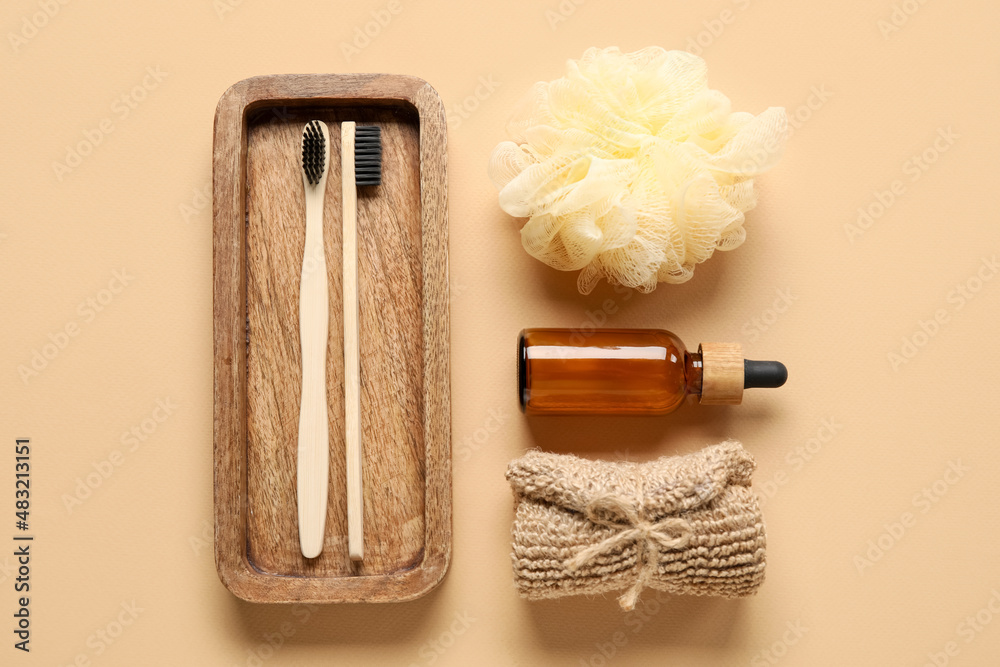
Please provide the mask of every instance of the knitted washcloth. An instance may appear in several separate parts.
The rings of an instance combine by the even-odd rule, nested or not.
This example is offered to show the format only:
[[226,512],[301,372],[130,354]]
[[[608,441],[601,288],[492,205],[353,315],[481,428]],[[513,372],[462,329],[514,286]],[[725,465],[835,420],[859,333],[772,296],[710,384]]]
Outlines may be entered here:
[[532,451],[511,463],[506,474],[515,496],[512,557],[516,587],[523,598],[540,599],[576,594],[598,594],[628,588],[619,600],[623,609],[633,609],[642,589],[647,586],[672,593],[741,597],[755,594],[765,576],[765,530],[760,508],[750,485],[755,462],[739,443],[731,440],[688,455],[661,458],[647,463],[591,461],[572,456]]

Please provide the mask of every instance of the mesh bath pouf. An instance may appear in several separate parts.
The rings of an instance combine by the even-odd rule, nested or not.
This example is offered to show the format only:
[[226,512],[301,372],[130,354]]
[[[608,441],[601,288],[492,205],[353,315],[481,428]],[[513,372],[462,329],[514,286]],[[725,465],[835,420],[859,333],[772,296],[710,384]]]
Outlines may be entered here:
[[728,97],[708,88],[706,61],[689,53],[652,47],[624,55],[617,48],[589,49],[580,60],[569,60],[566,75],[554,81],[536,83],[507,126],[511,140],[500,143],[491,154],[488,173],[499,192],[500,207],[512,216],[528,219],[520,231],[526,252],[558,270],[579,271],[578,290],[588,294],[601,279],[649,293],[659,282],[680,283],[690,279],[697,264],[709,258],[715,250],[734,249],[744,241],[744,213],[757,204],[753,178],[773,166],[781,155],[787,133],[785,109],[773,107],[758,115],[732,111]]

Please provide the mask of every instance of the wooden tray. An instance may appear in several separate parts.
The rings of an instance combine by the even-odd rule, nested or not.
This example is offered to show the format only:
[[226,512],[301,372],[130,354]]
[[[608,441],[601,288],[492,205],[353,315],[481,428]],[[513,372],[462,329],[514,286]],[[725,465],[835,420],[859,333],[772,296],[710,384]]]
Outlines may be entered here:
[[[451,536],[451,491],[446,120],[440,97],[425,81],[405,75],[315,75],[260,76],[236,83],[219,99],[214,128],[214,408],[215,558],[220,579],[238,597],[255,602],[379,602],[408,600],[424,594],[442,580],[449,564]],[[330,435],[330,481],[324,550],[317,559],[304,559],[299,551],[296,506],[296,448],[301,375],[298,321],[298,295],[304,238],[304,196],[298,160],[303,125],[313,118],[330,124],[332,162],[325,195],[324,232],[330,296],[330,332],[327,373]],[[349,119],[383,128],[383,185],[358,193],[365,560],[355,566],[347,554],[341,276],[341,187],[339,175],[340,121]]]

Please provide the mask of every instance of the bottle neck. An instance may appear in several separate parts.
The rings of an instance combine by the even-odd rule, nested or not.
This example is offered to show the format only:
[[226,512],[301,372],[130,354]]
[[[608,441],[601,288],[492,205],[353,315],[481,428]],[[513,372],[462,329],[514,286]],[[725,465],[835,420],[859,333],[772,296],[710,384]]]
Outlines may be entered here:
[[700,396],[702,392],[703,380],[703,362],[701,353],[685,352],[684,365],[684,369],[685,385],[687,393]]

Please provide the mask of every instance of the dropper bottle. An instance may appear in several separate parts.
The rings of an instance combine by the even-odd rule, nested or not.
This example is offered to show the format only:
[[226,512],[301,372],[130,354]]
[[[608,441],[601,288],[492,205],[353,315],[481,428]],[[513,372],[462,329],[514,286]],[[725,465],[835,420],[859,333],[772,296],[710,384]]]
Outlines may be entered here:
[[702,405],[735,405],[741,403],[744,388],[774,388],[782,386],[787,378],[787,370],[781,362],[745,360],[739,343],[702,343],[696,353],[689,352],[679,338],[669,331],[653,329],[590,329],[586,330],[535,328],[522,330],[518,338],[518,398],[525,414],[666,414],[678,409],[687,395],[697,395]]

